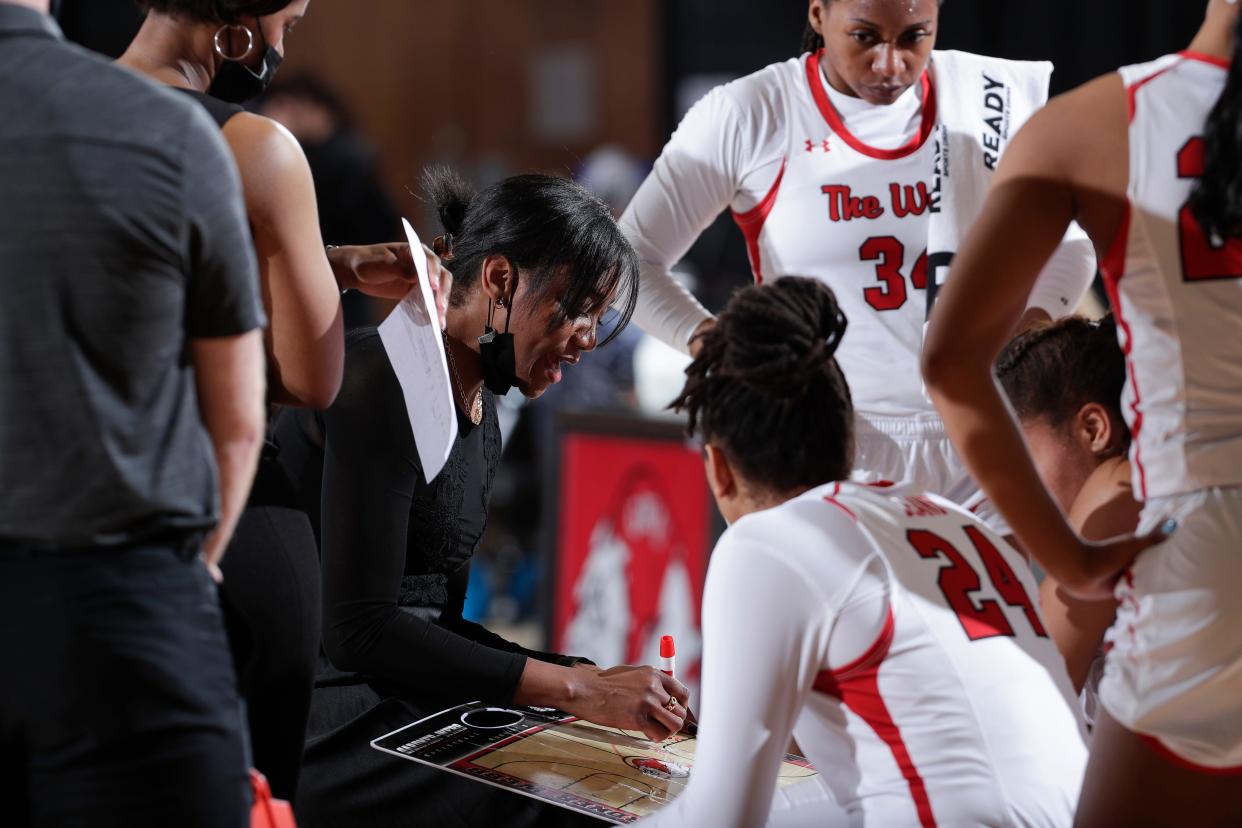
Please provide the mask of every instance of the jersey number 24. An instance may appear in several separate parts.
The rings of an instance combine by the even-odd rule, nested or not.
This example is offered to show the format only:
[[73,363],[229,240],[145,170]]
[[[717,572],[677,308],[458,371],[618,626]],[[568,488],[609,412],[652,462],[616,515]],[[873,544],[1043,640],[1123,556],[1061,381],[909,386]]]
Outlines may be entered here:
[[[976,600],[974,595],[982,589],[981,579],[977,570],[949,540],[927,530],[908,530],[907,539],[918,554],[925,559],[947,560],[950,565],[941,567],[937,583],[948,605],[956,614],[968,638],[973,641],[999,636],[1015,637],[1015,631],[998,602],[991,599]],[[1049,637],[1029,595],[998,549],[974,526],[963,526],[964,531],[974,547],[996,592],[1007,605],[1022,610],[1035,635],[1044,638]]]

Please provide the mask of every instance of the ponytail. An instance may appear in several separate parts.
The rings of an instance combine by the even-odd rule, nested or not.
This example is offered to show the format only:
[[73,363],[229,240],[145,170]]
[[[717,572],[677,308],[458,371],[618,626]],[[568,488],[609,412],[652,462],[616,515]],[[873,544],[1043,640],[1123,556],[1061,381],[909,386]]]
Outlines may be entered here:
[[[997,359],[995,373],[1020,421],[1043,421],[1058,429],[1071,422],[1084,405],[1094,403],[1104,406],[1120,425],[1124,423],[1121,400],[1126,378],[1125,356],[1119,344],[1115,318],[1110,314],[1097,322],[1080,316],[1071,316],[1031,328],[1009,342]],[[1128,447],[1131,436],[1122,425],[1122,448]]]
[[462,230],[470,204],[475,194],[475,190],[450,167],[446,165],[435,165],[426,169],[423,175],[423,188],[434,205],[441,223],[446,232],[455,236],[461,236]]
[[639,257],[619,229],[607,205],[579,185],[562,177],[532,174],[512,176],[477,191],[450,168],[440,164],[427,169],[422,179],[423,188],[434,205],[445,232],[453,236],[450,266],[454,276],[449,306],[461,308],[473,294],[488,256],[501,256],[521,271],[532,307],[556,305],[548,328],[604,310],[611,303],[618,312],[615,326],[601,346],[624,330],[638,301]]
[[1242,238],[1242,14],[1238,14],[1234,33],[1232,61],[1225,88],[1210,114],[1205,129],[1206,151],[1205,169],[1191,197],[1191,209],[1210,239]]
[[847,321],[830,289],[815,279],[786,277],[768,284],[739,289],[712,327],[699,336],[699,353],[686,371],[685,387],[669,408],[687,413],[689,431],[721,447],[749,482],[777,494],[848,478],[853,462],[853,409],[850,391],[834,355],[847,330]]

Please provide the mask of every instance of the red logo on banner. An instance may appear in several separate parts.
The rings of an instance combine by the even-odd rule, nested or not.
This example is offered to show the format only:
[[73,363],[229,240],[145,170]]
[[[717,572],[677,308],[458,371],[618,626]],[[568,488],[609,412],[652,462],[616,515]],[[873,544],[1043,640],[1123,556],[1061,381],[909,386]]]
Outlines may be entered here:
[[711,528],[708,495],[699,456],[678,442],[572,435],[563,442],[558,555],[553,633],[557,651],[589,657],[604,668],[620,663],[658,665],[660,636],[673,635],[677,642],[680,681],[697,679],[701,649],[699,619]]

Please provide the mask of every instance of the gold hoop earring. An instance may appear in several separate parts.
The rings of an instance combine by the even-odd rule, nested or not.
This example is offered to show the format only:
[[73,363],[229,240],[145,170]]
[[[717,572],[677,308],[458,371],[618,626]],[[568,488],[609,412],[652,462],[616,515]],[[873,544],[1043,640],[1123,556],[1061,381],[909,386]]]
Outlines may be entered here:
[[[246,59],[253,53],[256,44],[254,33],[248,28],[239,24],[230,24],[221,27],[213,36],[213,47],[216,54],[226,61],[238,62]],[[226,31],[239,29],[246,33],[247,44],[243,53],[239,56],[231,56],[226,53],[221,41],[222,36]]]

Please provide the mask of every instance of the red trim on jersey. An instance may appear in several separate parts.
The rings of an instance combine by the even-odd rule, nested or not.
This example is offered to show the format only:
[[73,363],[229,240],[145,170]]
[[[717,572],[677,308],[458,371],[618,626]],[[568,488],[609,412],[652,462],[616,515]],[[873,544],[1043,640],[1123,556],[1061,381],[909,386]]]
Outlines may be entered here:
[[764,224],[776,200],[786,167],[787,159],[783,159],[781,167],[771,188],[764,198],[754,207],[742,213],[733,210],[733,218],[745,237],[750,262],[756,284],[763,284],[759,238]]
[[1136,96],[1139,90],[1149,83],[1155,80],[1178,65],[1176,62],[1156,72],[1149,76],[1138,81],[1131,86],[1127,88],[1129,115],[1129,120],[1132,124],[1136,114],[1137,102]]
[[1200,774],[1216,776],[1242,776],[1242,766],[1226,767],[1215,767],[1200,765],[1175,753],[1156,737],[1144,734],[1136,734],[1149,748],[1167,762],[1183,769]]
[[836,500],[834,497],[829,496],[824,498],[824,501],[837,507],[854,521],[857,523],[858,519],[855,513],[843,504]]
[[1231,60],[1191,50],[1183,50],[1177,53],[1182,57],[1187,59],[1210,64],[1227,70],[1232,68]]
[[1141,395],[1138,385],[1136,371],[1131,357],[1133,338],[1131,327],[1124,316],[1119,289],[1119,283],[1125,274],[1127,250],[1130,236],[1133,209],[1127,200],[1125,212],[1117,233],[1104,259],[1100,264],[1100,270],[1104,278],[1105,288],[1117,319],[1117,323],[1125,338],[1123,352],[1126,358],[1129,379],[1134,398],[1131,408],[1134,416],[1131,428],[1134,463],[1138,471],[1139,481],[1139,501],[1147,500],[1146,472],[1141,459],[1140,433],[1144,422],[1141,407]]
[[900,731],[881,694],[878,683],[878,669],[889,653],[895,634],[895,620],[890,606],[885,623],[876,641],[861,657],[839,669],[819,672],[813,685],[814,690],[840,699],[844,705],[867,723],[882,741],[887,744],[909,788],[922,828],[933,828],[937,825],[925,784],[907,749]]
[[921,77],[923,97],[922,110],[922,120],[918,134],[905,145],[891,150],[875,148],[865,143],[852,134],[831,102],[820,77],[819,62],[822,50],[808,55],[805,66],[811,93],[818,108],[829,126],[849,146],[859,153],[880,160],[894,160],[906,157],[921,149],[933,131],[937,115],[937,102],[935,88],[927,71]]

